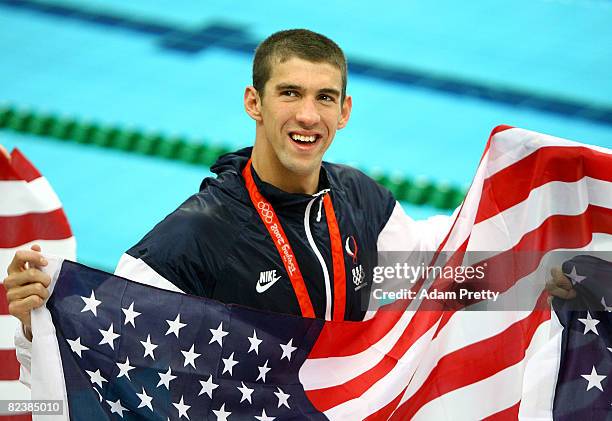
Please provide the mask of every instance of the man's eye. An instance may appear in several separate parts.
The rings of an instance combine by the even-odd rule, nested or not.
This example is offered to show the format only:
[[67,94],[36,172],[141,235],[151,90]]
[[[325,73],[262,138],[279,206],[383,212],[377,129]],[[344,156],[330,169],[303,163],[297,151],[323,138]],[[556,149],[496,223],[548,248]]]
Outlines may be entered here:
[[283,96],[296,97],[298,95],[296,91],[286,90],[285,91],[281,91],[281,95]]
[[331,102],[335,101],[335,98],[329,95],[321,95],[320,94],[319,99],[326,102]]

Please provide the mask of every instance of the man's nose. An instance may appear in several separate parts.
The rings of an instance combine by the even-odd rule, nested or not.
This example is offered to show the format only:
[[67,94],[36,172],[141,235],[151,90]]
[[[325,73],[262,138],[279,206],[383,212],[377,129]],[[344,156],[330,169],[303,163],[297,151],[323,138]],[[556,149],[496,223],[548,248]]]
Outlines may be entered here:
[[296,115],[296,120],[304,125],[304,126],[309,127],[316,125],[320,120],[320,115],[317,109],[316,105],[315,100],[306,98],[304,98],[300,105]]

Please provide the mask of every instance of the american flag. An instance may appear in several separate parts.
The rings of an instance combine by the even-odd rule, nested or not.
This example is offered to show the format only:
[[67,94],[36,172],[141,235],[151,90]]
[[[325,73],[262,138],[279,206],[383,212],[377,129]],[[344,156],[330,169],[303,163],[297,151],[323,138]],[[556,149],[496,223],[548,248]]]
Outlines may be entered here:
[[612,262],[592,256],[578,256],[563,264],[563,270],[570,278],[578,294],[576,300],[568,301],[554,299],[554,307],[564,328],[561,349],[560,372],[555,395],[554,418],[560,420],[582,419],[597,420],[609,420],[612,416],[612,331]]
[[[541,289],[551,266],[556,264],[554,251],[562,249],[584,255],[596,250],[610,250],[612,227],[611,151],[508,126],[500,126],[492,132],[470,190],[439,250],[450,253],[448,264],[455,264],[471,251],[493,251],[488,260],[512,261],[524,251],[529,258],[516,258],[514,266],[491,285],[505,297],[528,296],[528,306],[514,311],[415,310],[410,302],[393,303],[396,311],[379,311],[364,322],[329,322],[265,313],[141,286],[104,273],[66,262],[47,309],[32,317],[35,337],[40,332],[38,365],[34,349],[33,374],[42,378],[33,380],[33,395],[69,397],[72,419],[81,419],[79,411],[90,411],[86,417],[109,416],[128,418],[144,414],[161,418],[256,419],[300,419],[324,416],[330,419],[480,419],[551,418],[564,331],[545,304],[546,296]],[[54,384],[52,368],[62,368],[66,379]],[[50,349],[58,348],[60,356],[49,363]],[[430,280],[421,280],[414,288],[431,288]]]
[[[2,281],[7,273],[7,268],[16,250],[22,248],[27,248],[34,243],[41,245],[45,251],[59,256],[74,259],[76,247],[74,239],[58,198],[47,181],[19,150],[13,150],[10,161],[0,153],[0,308],[0,398],[13,400],[29,399],[30,391],[23,385],[18,382],[19,374],[19,365],[15,357],[15,349],[13,337],[18,325],[18,320],[9,315],[6,294]],[[31,419],[30,415],[12,416],[0,414],[0,421]]]

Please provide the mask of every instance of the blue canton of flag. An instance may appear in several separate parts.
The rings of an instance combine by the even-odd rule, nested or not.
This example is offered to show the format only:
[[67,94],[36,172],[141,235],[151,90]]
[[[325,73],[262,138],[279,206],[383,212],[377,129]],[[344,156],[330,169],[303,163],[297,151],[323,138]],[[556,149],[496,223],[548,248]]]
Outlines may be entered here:
[[571,281],[577,292],[577,298],[571,301],[555,299],[553,305],[560,321],[564,328],[561,349],[561,361],[555,396],[553,414],[554,420],[612,420],[612,263],[592,256],[576,256],[563,264],[562,269]]
[[64,375],[70,416],[74,420],[126,419],[197,420],[255,419],[262,421],[283,419],[325,418],[310,405],[298,378],[298,372],[322,326],[322,321],[275,314],[222,304],[214,301],[145,286],[65,260],[47,307],[55,324]]

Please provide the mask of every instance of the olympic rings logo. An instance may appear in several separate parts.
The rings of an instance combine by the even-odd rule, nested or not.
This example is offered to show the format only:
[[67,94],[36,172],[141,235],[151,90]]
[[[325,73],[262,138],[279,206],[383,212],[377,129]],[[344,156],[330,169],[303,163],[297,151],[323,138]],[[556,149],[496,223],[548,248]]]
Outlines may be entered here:
[[274,214],[270,207],[269,203],[261,202],[262,201],[258,202],[257,207],[260,211],[261,216],[264,218],[265,222],[269,224],[272,223]]

